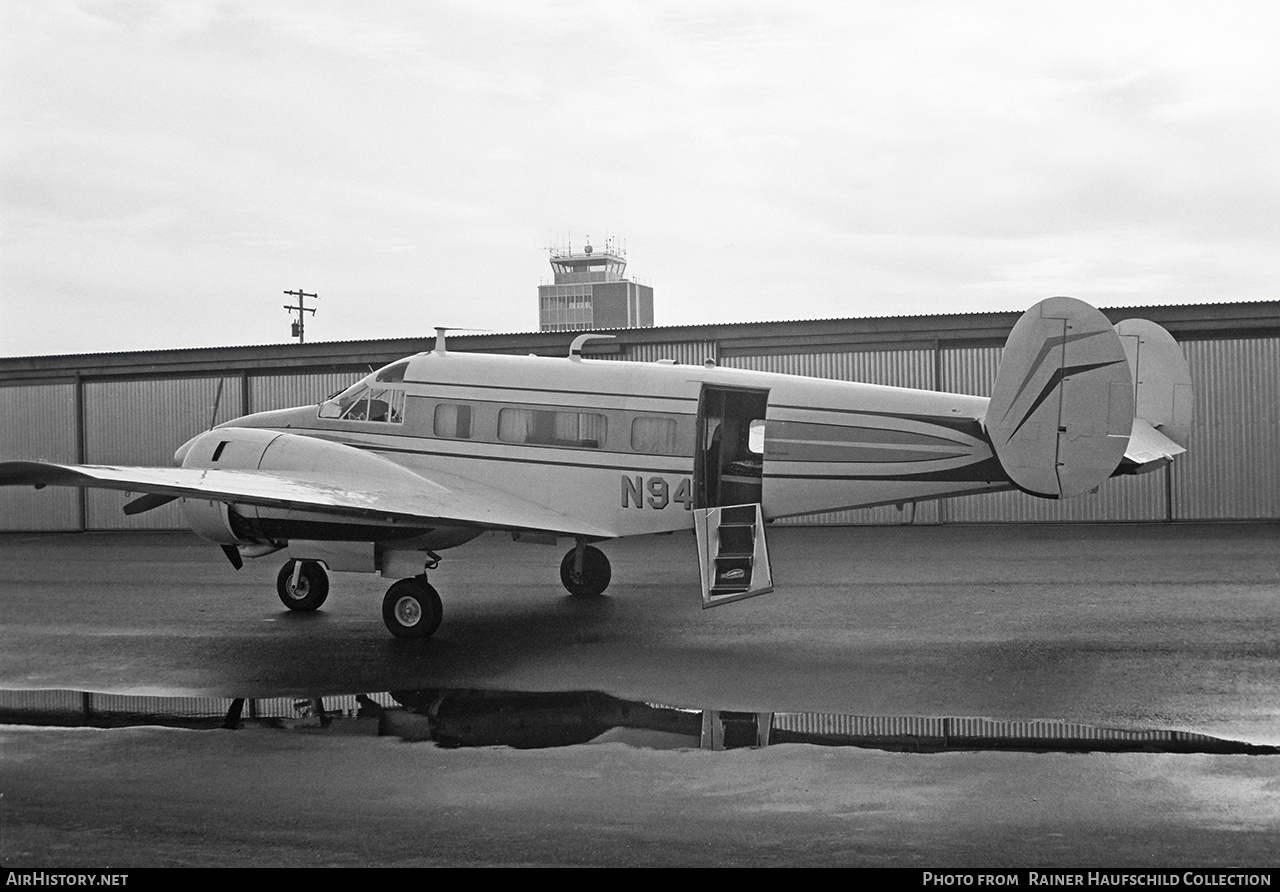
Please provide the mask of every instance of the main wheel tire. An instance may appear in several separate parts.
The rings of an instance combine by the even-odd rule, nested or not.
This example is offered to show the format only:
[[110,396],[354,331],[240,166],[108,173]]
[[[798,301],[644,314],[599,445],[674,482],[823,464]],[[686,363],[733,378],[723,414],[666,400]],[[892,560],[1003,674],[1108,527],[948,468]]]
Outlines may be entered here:
[[438,628],[442,619],[442,602],[436,590],[422,578],[406,578],[395,582],[389,589],[384,597],[382,610],[385,625],[394,636],[402,638],[425,638],[431,636]]
[[581,574],[574,574],[574,558],[575,550],[571,549],[561,562],[560,573],[562,584],[571,595],[594,596],[602,594],[607,588],[611,580],[611,565],[603,552],[593,546],[586,546],[583,555]]
[[317,610],[325,601],[329,592],[329,582],[327,573],[321,564],[311,561],[302,561],[296,589],[293,583],[294,567],[297,561],[289,560],[282,567],[277,578],[277,592],[283,604],[292,611],[309,612]]

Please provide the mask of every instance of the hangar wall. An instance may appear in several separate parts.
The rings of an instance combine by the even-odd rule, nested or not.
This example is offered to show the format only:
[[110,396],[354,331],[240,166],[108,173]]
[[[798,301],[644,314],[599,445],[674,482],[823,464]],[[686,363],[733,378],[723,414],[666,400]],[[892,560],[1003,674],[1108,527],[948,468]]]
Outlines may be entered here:
[[1190,341],[1183,345],[1197,389],[1194,422],[1187,454],[1172,465],[1173,502],[1177,518],[1214,519],[1253,518],[1280,518],[1280,338]]
[[[387,341],[168,351],[160,353],[0,359],[0,459],[33,458],[82,463],[169,464],[175,447],[210,426],[245,413],[315,402],[353,382],[371,368],[433,346],[430,338]],[[1196,394],[1194,426],[1187,453],[1170,467],[1142,476],[1111,479],[1094,495],[1058,502],[1007,492],[790,519],[785,523],[902,524],[1017,522],[1280,520],[1280,301],[1259,304],[1139,308],[1175,333],[1190,364]],[[991,393],[1004,338],[1018,313],[618,330],[616,340],[596,342],[583,352],[590,358],[629,361],[668,359],[699,365],[709,357],[724,366],[982,395]],[[129,518],[120,510],[129,497],[122,492],[0,487],[0,531],[183,528],[175,504]],[[451,337],[449,349],[565,356],[572,332]]]
[[[195,434],[249,412],[312,403],[358,380],[363,370],[348,372],[185,377],[153,377],[98,381],[83,378],[75,383],[0,387],[0,416],[18,422],[0,427],[0,459],[40,459],[72,463],[171,466],[175,449]],[[177,502],[134,516],[124,515],[123,506],[132,497],[121,491],[93,489],[0,487],[0,530],[70,530],[185,529]]]
[[[0,457],[12,459],[36,459],[61,462],[75,462],[79,460],[76,391],[74,384],[60,383],[5,387],[0,387],[0,418],[6,419],[0,426]],[[0,491],[0,525],[7,530],[68,530],[81,528],[78,492],[72,489],[51,487],[41,490],[24,487],[2,487]]]
[[[236,377],[218,377],[84,382],[84,463],[153,466],[173,465],[173,451],[196,432],[244,414]],[[85,525],[87,529],[183,528],[179,505],[175,502],[140,515],[126,516],[120,510],[129,497],[119,491],[85,490]]]

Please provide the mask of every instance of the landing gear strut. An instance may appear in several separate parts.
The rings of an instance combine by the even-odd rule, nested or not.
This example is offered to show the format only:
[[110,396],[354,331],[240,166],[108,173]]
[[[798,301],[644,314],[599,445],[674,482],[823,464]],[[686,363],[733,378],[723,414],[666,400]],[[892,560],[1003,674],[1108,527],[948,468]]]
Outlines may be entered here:
[[289,610],[303,612],[316,611],[325,601],[329,591],[329,582],[327,573],[322,565],[313,561],[299,561],[291,559],[284,564],[277,577],[277,591],[281,601]]
[[426,574],[402,579],[393,584],[384,596],[382,610],[385,625],[394,636],[402,638],[425,638],[431,636],[438,628],[442,619],[442,603],[436,589],[427,582]]
[[586,544],[584,540],[578,540],[577,545],[567,553],[561,563],[560,572],[562,583],[567,591],[573,595],[596,596],[604,592],[611,580],[611,566],[606,556],[597,548]]

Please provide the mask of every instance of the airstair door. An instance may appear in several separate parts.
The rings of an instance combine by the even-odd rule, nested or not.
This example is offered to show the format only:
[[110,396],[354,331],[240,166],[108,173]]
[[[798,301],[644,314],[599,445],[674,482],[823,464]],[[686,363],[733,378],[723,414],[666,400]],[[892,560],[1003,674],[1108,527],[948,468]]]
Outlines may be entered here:
[[699,549],[703,608],[772,592],[772,578],[769,564],[761,503],[765,421],[769,391],[705,385],[701,396],[698,421],[698,448],[695,464],[695,527]]

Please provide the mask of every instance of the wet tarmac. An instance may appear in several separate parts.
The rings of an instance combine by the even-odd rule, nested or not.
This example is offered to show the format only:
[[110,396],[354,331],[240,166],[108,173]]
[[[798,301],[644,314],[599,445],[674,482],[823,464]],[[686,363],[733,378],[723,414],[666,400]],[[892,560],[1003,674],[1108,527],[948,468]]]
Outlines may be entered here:
[[567,597],[557,579],[560,550],[489,536],[450,551],[431,578],[444,600],[445,622],[430,641],[393,640],[382,626],[380,604],[387,581],[359,574],[335,574],[330,599],[316,615],[284,611],[273,590],[277,562],[267,557],[235,573],[217,549],[186,534],[109,534],[0,537],[0,689],[58,689],[161,696],[304,697],[440,688],[552,691],[594,690],[625,699],[696,709],[1067,721],[1104,727],[1178,730],[1261,744],[1280,744],[1280,525],[1158,526],[1099,526],[770,529],[777,592],[749,601],[701,610],[693,537],[665,536],[606,543],[615,581],[602,598]]
[[[1280,849],[1280,525],[770,530],[777,593],[750,602],[700,611],[693,543],[673,536],[608,543],[615,583],[602,599],[566,598],[555,576],[560,551],[487,537],[450,552],[432,580],[445,598],[445,624],[430,642],[391,640],[377,611],[385,581],[337,574],[330,601],[318,615],[288,615],[274,598],[275,563],[251,564],[236,575],[215,550],[184,534],[0,536],[0,718],[25,724],[0,726],[0,786],[5,810],[0,863],[75,863],[210,864],[234,851],[240,863],[575,864],[1273,864]],[[393,822],[441,841],[441,849],[395,848],[386,837]],[[265,793],[287,800],[249,821],[224,785],[231,780],[261,809]],[[292,801],[311,822],[281,843],[271,828]],[[214,829],[200,840],[173,829],[186,821]],[[365,788],[377,789],[385,812],[358,802]],[[340,804],[304,787],[338,791]],[[418,754],[384,749],[386,739]],[[529,753],[561,754],[532,764]]]

